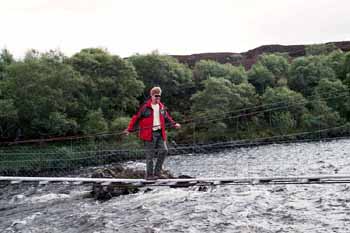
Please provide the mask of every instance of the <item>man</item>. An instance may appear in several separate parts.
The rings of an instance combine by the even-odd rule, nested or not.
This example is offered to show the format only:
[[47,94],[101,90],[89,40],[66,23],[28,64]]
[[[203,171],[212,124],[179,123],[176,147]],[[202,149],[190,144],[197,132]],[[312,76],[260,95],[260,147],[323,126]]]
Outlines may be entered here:
[[[160,173],[162,169],[163,164],[168,151],[166,143],[166,124],[170,124],[170,126],[175,128],[179,128],[182,126],[175,122],[166,110],[165,106],[160,101],[162,91],[160,87],[153,87],[150,91],[151,98],[146,102],[132,118],[127,129],[124,131],[127,135],[131,132],[138,129],[140,139],[144,141],[145,154],[146,158],[146,179],[156,179],[160,177]],[[157,160],[155,166],[153,164],[153,159],[155,154],[157,154]],[[138,128],[134,127],[138,124]]]

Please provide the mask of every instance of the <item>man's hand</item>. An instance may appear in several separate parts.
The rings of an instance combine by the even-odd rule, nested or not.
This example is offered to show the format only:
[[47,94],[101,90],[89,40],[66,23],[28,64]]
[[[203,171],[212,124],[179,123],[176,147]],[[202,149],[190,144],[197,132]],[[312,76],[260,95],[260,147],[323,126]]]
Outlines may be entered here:
[[129,129],[126,129],[122,132],[127,136],[131,133],[127,130]]
[[178,123],[177,123],[173,126],[177,129],[181,128],[181,125]]

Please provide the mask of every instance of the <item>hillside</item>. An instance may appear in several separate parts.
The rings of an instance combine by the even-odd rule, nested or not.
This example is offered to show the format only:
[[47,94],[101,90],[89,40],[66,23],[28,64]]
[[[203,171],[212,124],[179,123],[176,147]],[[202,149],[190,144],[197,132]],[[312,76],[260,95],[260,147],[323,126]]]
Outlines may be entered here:
[[[292,58],[294,58],[305,55],[305,45],[264,45],[253,49],[246,52],[240,53],[227,52],[223,53],[203,53],[188,55],[172,55],[176,58],[182,63],[187,63],[191,68],[197,61],[202,60],[214,60],[220,63],[229,63],[235,65],[242,64],[248,70],[256,61],[259,55],[266,53],[286,53]],[[340,42],[329,42],[335,45],[343,51],[350,51],[350,41],[344,41]]]

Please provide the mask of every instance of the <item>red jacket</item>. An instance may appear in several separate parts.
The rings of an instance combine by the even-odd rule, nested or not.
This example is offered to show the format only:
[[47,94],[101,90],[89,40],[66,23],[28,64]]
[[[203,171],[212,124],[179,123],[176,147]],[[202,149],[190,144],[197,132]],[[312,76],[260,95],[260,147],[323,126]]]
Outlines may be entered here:
[[[152,135],[153,129],[152,131],[153,123],[153,110],[151,104],[151,99],[149,99],[145,104],[141,106],[138,112],[132,118],[130,122],[128,127],[128,131],[131,132],[137,130],[139,130],[139,138],[145,141],[152,141]],[[166,140],[166,133],[165,129],[166,127],[165,123],[170,123],[170,127],[174,126],[176,124],[172,118],[168,113],[166,110],[165,106],[161,103],[159,103],[160,123],[161,128],[162,132],[162,137],[165,142]],[[138,124],[138,127],[134,127],[137,126]]]

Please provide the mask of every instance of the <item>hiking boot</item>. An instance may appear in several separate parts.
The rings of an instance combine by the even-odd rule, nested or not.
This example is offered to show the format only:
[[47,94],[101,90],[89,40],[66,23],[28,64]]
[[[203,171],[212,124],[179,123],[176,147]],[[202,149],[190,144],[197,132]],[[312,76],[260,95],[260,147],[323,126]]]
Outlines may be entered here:
[[156,176],[148,176],[144,178],[147,180],[156,180],[160,177]]

